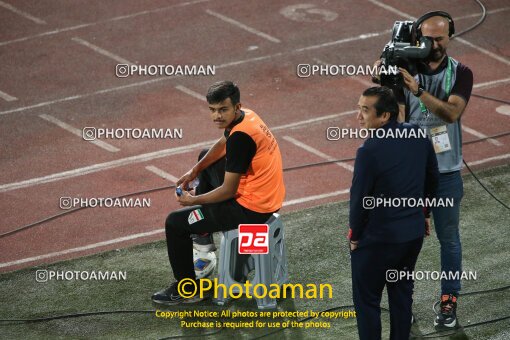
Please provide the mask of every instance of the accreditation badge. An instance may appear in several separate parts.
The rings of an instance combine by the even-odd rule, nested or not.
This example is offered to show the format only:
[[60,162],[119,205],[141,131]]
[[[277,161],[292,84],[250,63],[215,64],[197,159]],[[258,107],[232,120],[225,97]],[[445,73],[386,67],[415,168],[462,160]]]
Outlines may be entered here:
[[442,126],[440,126],[433,128],[431,128],[430,131],[432,142],[436,153],[440,153],[451,150],[451,144],[448,136],[446,124]]

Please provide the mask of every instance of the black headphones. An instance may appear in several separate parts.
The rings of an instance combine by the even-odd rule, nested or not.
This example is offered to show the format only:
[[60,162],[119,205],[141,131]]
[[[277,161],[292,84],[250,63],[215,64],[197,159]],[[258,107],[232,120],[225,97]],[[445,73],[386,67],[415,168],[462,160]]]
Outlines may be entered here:
[[419,18],[413,23],[412,30],[412,41],[417,42],[421,37],[421,24],[426,20],[430,18],[435,16],[439,16],[443,17],[447,19],[449,23],[449,31],[448,36],[451,37],[455,32],[454,22],[451,16],[447,12],[443,11],[432,11],[425,14]]

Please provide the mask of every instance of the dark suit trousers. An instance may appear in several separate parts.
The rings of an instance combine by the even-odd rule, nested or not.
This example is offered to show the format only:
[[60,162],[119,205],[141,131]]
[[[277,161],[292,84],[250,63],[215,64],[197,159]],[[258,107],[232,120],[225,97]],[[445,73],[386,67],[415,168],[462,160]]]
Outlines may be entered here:
[[408,271],[413,271],[423,242],[423,237],[404,243],[380,243],[368,245],[354,250],[351,254],[353,297],[356,313],[358,331],[360,339],[365,340],[381,339],[381,331],[380,304],[384,287],[387,287],[390,312],[390,339],[408,340],[410,335],[412,308],[412,295],[415,281],[406,278],[392,282],[392,277],[387,280],[387,270]]

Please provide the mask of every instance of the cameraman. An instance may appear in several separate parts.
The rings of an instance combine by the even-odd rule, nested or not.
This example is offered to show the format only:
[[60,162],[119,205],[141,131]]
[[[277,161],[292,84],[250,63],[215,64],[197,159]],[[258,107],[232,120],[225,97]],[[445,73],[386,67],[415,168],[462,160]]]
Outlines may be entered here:
[[[473,85],[473,73],[467,66],[448,56],[446,52],[451,37],[454,33],[454,24],[450,14],[440,11],[426,13],[414,23],[415,35],[427,37],[434,43],[428,58],[418,65],[418,73],[414,78],[406,69],[400,68],[406,86],[399,97],[400,104],[405,106],[405,120],[426,130],[433,143],[439,167],[440,175],[436,196],[443,198],[454,198],[454,207],[432,208],[435,228],[441,250],[441,271],[446,272],[460,272],[462,259],[461,244],[459,232],[460,203],[463,195],[463,184],[460,171],[462,167],[462,133],[460,119],[470,98]],[[457,300],[461,286],[460,279],[450,280],[442,279],[440,312],[434,322],[434,326],[456,327],[456,316]],[[430,225],[429,218],[426,225]]]

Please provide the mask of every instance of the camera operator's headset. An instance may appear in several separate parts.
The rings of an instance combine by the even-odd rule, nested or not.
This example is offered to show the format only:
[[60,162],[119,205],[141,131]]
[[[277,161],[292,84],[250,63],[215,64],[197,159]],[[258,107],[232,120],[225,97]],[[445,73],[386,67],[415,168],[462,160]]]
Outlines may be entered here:
[[443,17],[447,19],[449,23],[449,31],[448,36],[451,37],[455,33],[455,29],[453,20],[451,16],[447,12],[441,11],[432,11],[425,14],[419,18],[413,23],[412,30],[412,34],[411,39],[414,44],[420,39],[422,35],[421,30],[421,24],[426,20],[432,17],[439,16]]

